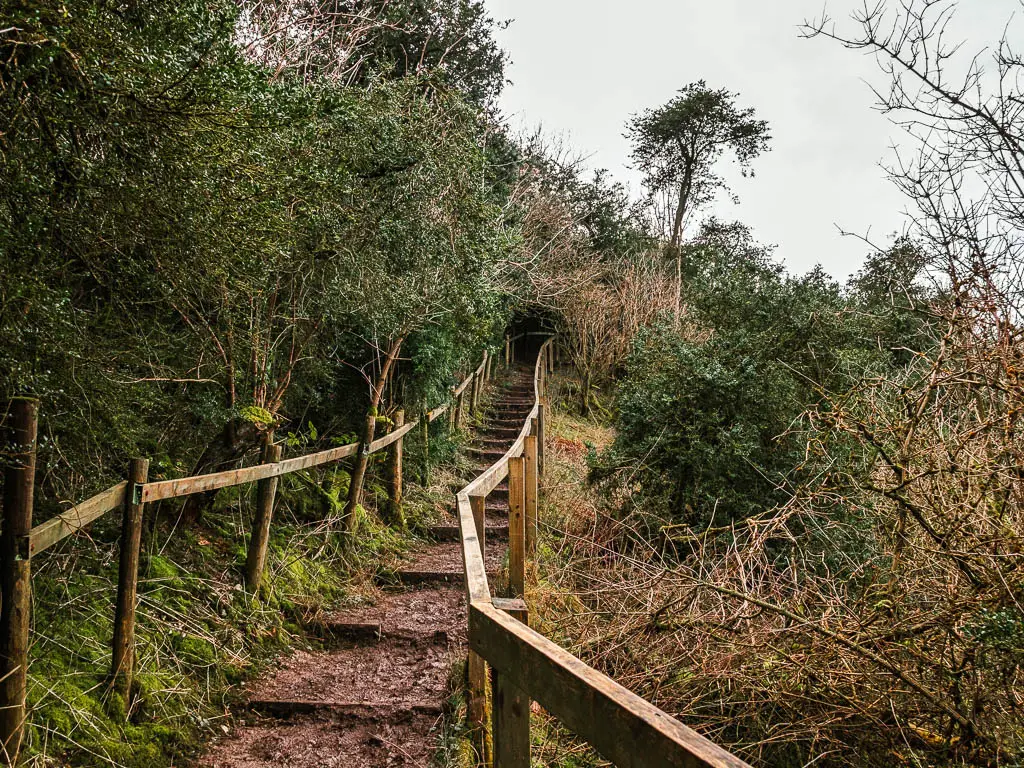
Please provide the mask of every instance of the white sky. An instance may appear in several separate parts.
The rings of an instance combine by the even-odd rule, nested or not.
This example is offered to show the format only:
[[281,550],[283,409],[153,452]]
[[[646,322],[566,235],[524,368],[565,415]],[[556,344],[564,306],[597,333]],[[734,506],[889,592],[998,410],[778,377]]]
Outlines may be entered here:
[[[723,195],[714,210],[720,217],[745,221],[761,242],[778,245],[777,254],[793,272],[803,272],[818,263],[841,280],[858,269],[869,249],[861,241],[840,235],[836,225],[883,242],[903,225],[904,200],[888,181],[879,165],[900,133],[872,108],[873,98],[865,79],[882,86],[886,82],[871,58],[823,39],[801,40],[797,27],[805,19],[821,14],[823,0],[636,0],[626,3],[603,0],[484,0],[495,19],[514,19],[498,40],[513,58],[502,106],[516,127],[543,126],[547,133],[563,137],[595,167],[604,167],[638,194],[638,174],[627,168],[630,146],[622,134],[629,115],[667,102],[682,85],[704,78],[710,87],[739,92],[738,105],[754,107],[759,117],[769,121],[773,136],[772,151],[755,161],[753,180],[726,174],[741,203],[736,207]],[[962,0],[954,30],[972,53],[995,43],[1014,10],[1020,10],[1017,0]],[[843,22],[860,1],[834,0],[828,3],[829,15]]]

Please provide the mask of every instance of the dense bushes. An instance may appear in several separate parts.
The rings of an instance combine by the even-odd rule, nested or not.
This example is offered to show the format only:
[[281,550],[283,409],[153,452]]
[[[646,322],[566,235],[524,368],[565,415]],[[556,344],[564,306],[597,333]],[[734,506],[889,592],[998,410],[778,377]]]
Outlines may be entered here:
[[[36,513],[38,521],[122,478],[129,456],[149,456],[151,480],[227,468],[253,458],[262,431],[276,428],[291,452],[305,452],[355,438],[389,347],[398,359],[369,415],[376,422],[401,406],[411,414],[442,402],[456,378],[503,329],[514,286],[501,277],[515,240],[503,213],[504,191],[481,146],[504,62],[480,2],[366,3],[355,28],[344,30],[316,4],[182,0],[145,2],[0,0],[0,399],[29,392],[43,401]],[[178,765],[224,715],[225,692],[299,634],[302,614],[349,591],[349,578],[387,567],[403,541],[360,505],[346,527],[339,518],[351,475],[336,467],[325,477],[296,475],[282,481],[264,594],[257,600],[239,587],[251,500],[244,489],[148,507],[140,591],[137,693],[127,713],[106,686],[119,520],[112,514],[34,562],[34,622],[27,757],[37,764]],[[425,49],[411,74],[390,57],[412,40]],[[345,78],[331,65],[353,53],[360,44],[359,71]],[[365,509],[373,512],[380,485],[372,474],[366,484]],[[422,474],[426,458],[411,450],[410,465]],[[445,50],[438,51],[434,32],[443,26]],[[260,37],[268,20],[280,36]],[[362,524],[359,540],[344,534]]]
[[[436,397],[501,324],[507,297],[495,279],[510,244],[492,191],[479,183],[487,159],[479,148],[480,110],[424,73],[412,79],[375,77],[365,68],[365,87],[348,87],[327,77],[288,77],[250,61],[237,46],[238,8],[232,2],[159,2],[119,6],[82,0],[64,4],[8,2],[4,7],[2,91],[0,95],[0,256],[5,277],[0,303],[0,379],[3,396],[30,391],[43,399],[47,496],[73,498],[120,475],[128,455],[157,456],[157,473],[204,471],[236,462],[256,445],[259,429],[307,414],[320,419],[323,435],[350,430],[367,404],[366,385],[381,351],[394,339],[428,335],[432,344],[414,343],[396,378],[417,372],[408,397]],[[501,68],[501,58],[490,48],[490,59],[468,61],[474,83],[490,82],[482,66]],[[490,28],[477,9],[471,25],[481,45],[489,40]],[[402,28],[390,25],[388,47]]]
[[597,462],[595,477],[625,479],[667,522],[700,528],[725,525],[783,501],[799,478],[804,451],[799,419],[809,403],[816,402],[823,388],[843,388],[878,357],[863,339],[853,301],[818,270],[798,278],[787,275],[766,250],[756,245],[742,225],[723,226],[712,220],[686,249],[687,277],[682,290],[687,313],[678,321],[670,317],[638,334],[617,390],[616,442]]

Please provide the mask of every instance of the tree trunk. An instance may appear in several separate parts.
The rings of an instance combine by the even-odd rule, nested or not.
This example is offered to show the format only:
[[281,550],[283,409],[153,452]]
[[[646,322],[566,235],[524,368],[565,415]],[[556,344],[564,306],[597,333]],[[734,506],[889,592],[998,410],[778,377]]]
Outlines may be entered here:
[[670,243],[673,248],[678,250],[681,241],[682,225],[683,220],[688,202],[688,194],[689,180],[687,175],[682,183],[680,187],[680,195],[674,219],[673,230]]
[[404,337],[399,337],[389,348],[385,361],[371,391],[371,401],[365,420],[360,452],[352,475],[348,497],[343,514],[344,524],[346,534],[354,534],[357,523],[356,509],[361,502],[363,486],[370,458],[369,446],[374,440],[378,410],[391,369],[399,354]]
[[591,413],[591,399],[592,375],[589,366],[584,373],[581,389],[581,396],[582,416],[589,417]]
[[[255,424],[246,420],[233,418],[226,423],[220,435],[209,442],[190,473],[193,476],[231,469],[243,458],[248,451],[259,445],[260,433]],[[188,526],[199,522],[203,513],[212,503],[217,491],[208,491],[191,495],[186,498],[181,513],[182,523]]]
[[680,194],[675,216],[672,236],[670,244],[675,258],[676,276],[674,316],[677,324],[680,322],[681,306],[682,276],[682,253],[681,246],[682,224],[686,211],[691,190],[691,173],[688,169],[680,186]]

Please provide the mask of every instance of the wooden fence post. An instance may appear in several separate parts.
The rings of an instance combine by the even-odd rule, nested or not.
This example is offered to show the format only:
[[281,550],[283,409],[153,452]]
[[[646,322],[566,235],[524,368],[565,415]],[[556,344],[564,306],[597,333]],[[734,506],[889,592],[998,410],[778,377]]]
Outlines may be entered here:
[[[279,481],[278,476],[259,480],[257,488],[257,500],[245,569],[245,581],[247,589],[252,593],[256,593],[260,585],[265,565],[277,486]],[[264,437],[261,460],[263,464],[277,463],[281,460],[282,446],[273,443],[273,432],[268,432]]]
[[455,429],[460,429],[462,425],[463,417],[465,389],[463,389],[457,396],[454,413],[454,425]]
[[[474,743],[476,747],[480,764],[487,766],[491,766],[490,744],[486,730],[487,714],[487,695],[486,691],[487,669],[485,661],[476,652],[469,651],[467,667],[468,685],[468,699],[467,712],[469,723],[474,733]],[[472,511],[479,545],[482,556],[485,552],[486,524],[485,526],[486,496],[470,496],[469,500]]]
[[22,743],[25,717],[31,597],[30,562],[27,549],[33,505],[38,424],[39,401],[33,398],[16,398],[11,401],[8,415],[10,440],[8,463],[4,474],[3,527],[0,537],[0,658],[0,762],[14,766],[18,760]]
[[494,760],[494,768],[530,768],[530,699],[504,676],[491,667],[492,701],[492,733]]
[[526,460],[521,456],[508,459],[509,512],[509,597],[525,597],[525,482],[524,472]]
[[504,366],[506,370],[510,368],[511,361],[510,352],[510,337],[506,335],[504,343]]
[[131,459],[122,517],[119,559],[119,570],[112,649],[111,678],[115,692],[124,696],[127,712],[130,708],[131,687],[134,663],[134,641],[139,561],[142,527],[143,504],[141,500],[142,485],[147,482],[149,459]]
[[421,411],[419,422],[421,434],[422,450],[423,460],[421,478],[421,485],[425,488],[429,487],[430,469],[430,437],[429,430],[430,424],[428,412],[425,410]]
[[470,419],[470,423],[472,423],[472,419],[477,409],[479,383],[478,385],[478,377],[474,371],[471,378],[470,393],[468,407],[468,411]]
[[[390,524],[405,529],[405,522],[403,504],[403,469],[404,437],[399,439],[390,446],[387,462],[387,474],[389,485],[388,515]],[[393,420],[393,430],[397,430],[404,426],[405,422],[404,410],[399,409],[395,414]]]
[[469,651],[467,663],[468,691],[467,714],[470,727],[473,732],[473,742],[478,753],[479,763],[484,766],[491,766],[491,760],[488,737],[486,730],[487,714],[487,694],[486,690],[487,672],[487,666],[483,658],[473,651]]
[[545,455],[546,405],[542,402],[538,404],[537,425],[537,446],[538,468],[538,478],[543,477],[545,469]]
[[538,520],[538,457],[537,452],[538,440],[537,436],[538,426],[538,420],[534,418],[531,425],[531,434],[525,438],[524,454],[525,462],[524,476],[525,488],[524,492],[525,512],[525,551],[527,555],[533,555],[536,551]]
[[478,541],[482,556],[486,557],[485,543],[486,533],[485,515],[486,513],[486,496],[470,496],[469,499],[474,519]]

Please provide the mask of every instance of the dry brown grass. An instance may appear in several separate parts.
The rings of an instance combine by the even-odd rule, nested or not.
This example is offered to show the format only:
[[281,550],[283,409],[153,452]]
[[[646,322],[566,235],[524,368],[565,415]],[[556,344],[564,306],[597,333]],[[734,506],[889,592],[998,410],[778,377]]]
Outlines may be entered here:
[[586,443],[608,443],[608,430],[559,414],[552,421],[538,585],[531,596],[539,628],[595,666],[758,765],[1016,765],[1024,736],[1019,685],[1024,635],[1021,620],[1021,443],[1014,427],[1021,391],[1017,370],[1020,344],[980,345],[951,326],[948,341],[934,358],[923,357],[901,380],[876,379],[811,414],[808,456],[826,467],[812,487],[800,489],[788,506],[724,529],[676,540],[671,553],[663,542],[650,542],[631,528],[631,519],[586,486]]

